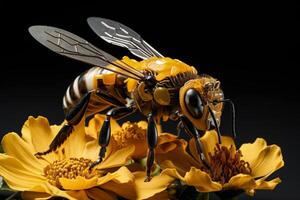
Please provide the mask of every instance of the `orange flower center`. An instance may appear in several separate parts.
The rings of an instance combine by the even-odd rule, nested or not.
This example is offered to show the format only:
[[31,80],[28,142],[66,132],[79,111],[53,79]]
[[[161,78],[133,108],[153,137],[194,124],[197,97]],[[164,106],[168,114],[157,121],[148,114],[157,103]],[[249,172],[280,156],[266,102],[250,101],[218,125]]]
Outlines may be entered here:
[[209,153],[210,161],[210,170],[204,169],[207,173],[209,173],[212,178],[213,181],[217,181],[221,183],[222,184],[227,183],[230,179],[232,177],[236,175],[241,173],[244,174],[251,174],[251,169],[249,163],[241,159],[242,155],[241,151],[239,150],[236,151],[232,146],[229,148],[217,144],[213,154],[211,152]]
[[58,160],[55,161],[51,164],[50,164],[44,168],[44,174],[45,176],[48,180],[48,182],[57,187],[62,189],[62,187],[59,182],[59,178],[63,178],[74,179],[78,176],[80,176],[84,177],[88,179],[91,178],[99,173],[100,172],[94,171],[90,172],[89,167],[92,162],[90,159],[80,158],[68,158],[70,159]]
[[113,134],[113,136],[119,148],[122,148],[128,146],[129,143],[133,141],[131,140],[145,140],[146,138],[146,129],[143,129],[140,125],[139,127],[139,123],[144,123],[142,122],[125,122],[122,126],[121,130],[118,131]]

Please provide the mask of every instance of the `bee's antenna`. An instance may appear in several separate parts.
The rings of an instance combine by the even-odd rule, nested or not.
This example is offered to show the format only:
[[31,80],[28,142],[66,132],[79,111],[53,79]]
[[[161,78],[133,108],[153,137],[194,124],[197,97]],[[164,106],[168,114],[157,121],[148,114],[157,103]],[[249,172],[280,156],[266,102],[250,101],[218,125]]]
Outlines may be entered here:
[[215,127],[218,135],[218,143],[221,144],[221,136],[219,127],[217,123],[216,118],[212,110],[208,104],[208,108],[213,120],[214,124]]
[[229,99],[222,99],[224,100],[216,101],[216,103],[222,102],[227,103],[227,102],[230,103],[232,112],[232,135],[234,139],[237,137],[236,132],[236,113],[235,106],[233,101]]

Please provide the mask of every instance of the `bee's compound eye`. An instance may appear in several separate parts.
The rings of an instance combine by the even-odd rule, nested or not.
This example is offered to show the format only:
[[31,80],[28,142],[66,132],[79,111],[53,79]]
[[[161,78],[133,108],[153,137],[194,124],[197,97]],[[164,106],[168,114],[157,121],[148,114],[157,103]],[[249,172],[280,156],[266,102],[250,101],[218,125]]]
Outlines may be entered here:
[[185,94],[184,100],[186,107],[191,115],[195,118],[201,118],[203,114],[203,104],[199,93],[194,89],[188,89],[186,93]]

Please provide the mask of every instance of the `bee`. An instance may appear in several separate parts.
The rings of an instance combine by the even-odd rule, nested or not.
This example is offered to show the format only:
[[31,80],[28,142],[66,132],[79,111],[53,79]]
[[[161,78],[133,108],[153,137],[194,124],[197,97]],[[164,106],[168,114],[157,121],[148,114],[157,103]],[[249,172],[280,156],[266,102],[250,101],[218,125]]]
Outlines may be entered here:
[[56,53],[90,64],[94,66],[77,77],[68,87],[63,100],[63,106],[66,122],[51,143],[47,150],[35,154],[38,158],[56,150],[67,140],[73,129],[81,120],[107,109],[105,120],[99,132],[99,137],[98,141],[100,146],[99,158],[89,167],[92,169],[101,162],[105,156],[106,149],[109,143],[111,133],[110,118],[120,119],[132,113],[141,112],[148,120],[147,135],[148,150],[146,172],[147,176],[145,181],[151,181],[151,171],[154,161],[154,151],[157,144],[161,121],[173,120],[178,122],[178,134],[186,133],[196,141],[197,152],[204,166],[209,167],[201,145],[200,137],[205,131],[215,129],[218,134],[219,143],[221,143],[220,125],[222,112],[225,102],[229,102],[232,106],[233,114],[233,133],[235,137],[235,117],[234,105],[230,99],[225,99],[219,80],[208,75],[198,73],[195,68],[179,60],[165,57],[151,46],[137,33],[128,27],[118,22],[102,18],[92,17],[87,20],[89,25],[96,34],[109,43],[126,48],[134,55],[143,60],[139,61],[125,57],[118,59],[91,44],[82,38],[67,31],[58,28],[47,26],[31,26],[28,31],[39,42]]

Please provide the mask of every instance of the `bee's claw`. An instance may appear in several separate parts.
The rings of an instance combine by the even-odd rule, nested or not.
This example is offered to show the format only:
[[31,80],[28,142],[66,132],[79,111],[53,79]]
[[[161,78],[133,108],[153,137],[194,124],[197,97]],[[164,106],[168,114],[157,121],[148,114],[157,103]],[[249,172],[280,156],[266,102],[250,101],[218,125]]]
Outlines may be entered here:
[[145,180],[143,181],[146,182],[150,182],[152,178],[151,176],[146,176]]
[[37,158],[42,158],[42,156],[46,155],[51,152],[50,148],[49,150],[42,152],[38,152],[33,155]]

